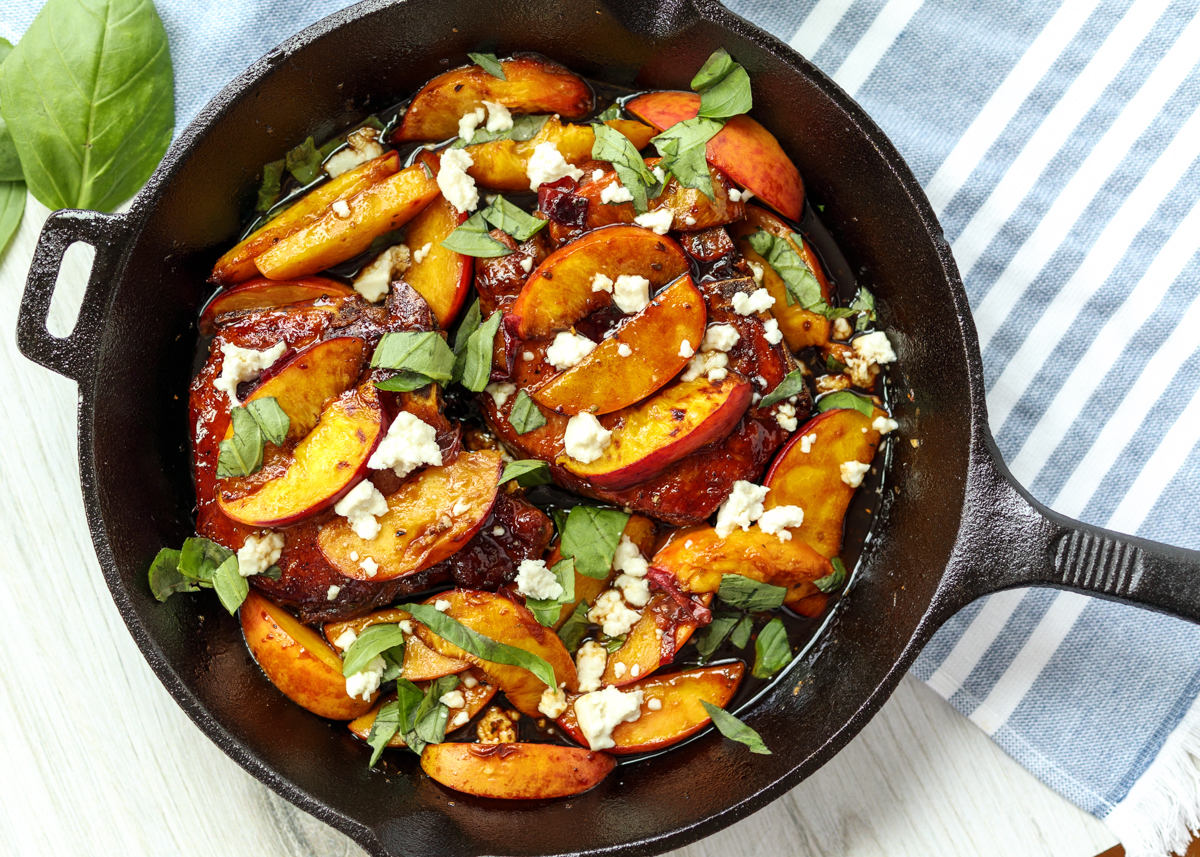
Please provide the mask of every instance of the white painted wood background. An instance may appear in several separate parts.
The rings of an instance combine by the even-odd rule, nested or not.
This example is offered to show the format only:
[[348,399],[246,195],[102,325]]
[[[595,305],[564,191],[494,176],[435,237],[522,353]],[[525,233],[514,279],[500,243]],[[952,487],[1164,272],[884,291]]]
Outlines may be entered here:
[[[46,210],[31,199],[23,222],[0,266],[0,600],[6,625],[0,636],[0,856],[5,857],[139,857],[337,857],[364,853],[346,837],[292,807],[242,771],[197,730],[160,685],[128,635],[103,582],[86,527],[76,463],[76,384],[33,365],[17,352],[14,323],[27,269]],[[950,706],[914,679],[907,678],[877,718],[831,763],[779,801],[730,829],[675,853],[689,857],[743,857],[787,854],[799,857],[931,857],[984,854],[994,857],[1092,857],[1116,843],[1108,828],[1036,781]],[[90,256],[78,246],[70,252],[52,312],[51,331],[65,335],[86,281]]]

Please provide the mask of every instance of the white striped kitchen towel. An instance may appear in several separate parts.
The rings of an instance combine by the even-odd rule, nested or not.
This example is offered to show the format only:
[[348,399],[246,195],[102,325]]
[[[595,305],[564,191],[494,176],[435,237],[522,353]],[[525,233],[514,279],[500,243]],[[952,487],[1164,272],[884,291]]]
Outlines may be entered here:
[[[1016,476],[1050,507],[1091,523],[1182,546],[1200,548],[1200,258],[1200,8],[1192,0],[729,0],[732,9],[777,35],[833,76],[883,126],[922,182],[953,246],[976,317],[984,356],[992,430]],[[976,603],[949,622],[922,655],[913,670],[1041,780],[1110,824],[1132,857],[1156,857],[1184,846],[1200,817],[1200,627],[1074,594],[1031,590],[1003,593]],[[283,5],[261,1],[159,0],[175,61],[180,128],[225,83],[283,38],[347,3],[343,0],[301,0]],[[16,42],[42,0],[8,0],[0,14],[0,34]]]

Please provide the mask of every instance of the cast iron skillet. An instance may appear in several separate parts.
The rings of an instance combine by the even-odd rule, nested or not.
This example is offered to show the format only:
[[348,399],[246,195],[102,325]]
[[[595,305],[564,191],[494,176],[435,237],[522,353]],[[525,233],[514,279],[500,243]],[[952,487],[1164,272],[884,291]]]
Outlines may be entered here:
[[[211,739],[262,782],[379,855],[467,855],[652,854],[683,845],[748,816],[810,775],[850,740],[882,705],[925,642],[945,619],[980,595],[1027,584],[1075,589],[1200,621],[1200,555],[1085,526],[1044,509],[1011,479],[988,432],[980,355],[965,295],[947,243],[920,187],[888,140],[855,103],[805,59],[711,0],[369,0],[319,22],[273,51],[224,89],[183,133],[126,215],[61,210],[50,216],[37,247],[19,317],[19,344],[26,356],[80,384],[79,457],[84,499],[97,554],[116,604],[147,660],[176,700]],[[421,775],[412,758],[372,772],[356,739],[286,700],[253,664],[234,621],[209,598],[152,599],[145,571],[160,546],[179,544],[192,530],[185,405],[195,334],[193,324],[213,259],[233,238],[254,193],[258,169],[312,133],[318,139],[415,88],[469,50],[537,50],[588,76],[617,84],[686,89],[692,72],[720,45],[746,66],[755,82],[755,116],[773,130],[797,165],[846,256],[879,297],[881,319],[899,354],[901,435],[890,480],[897,490],[860,565],[856,585],[819,643],[747,717],[775,754],[758,757],[713,733],[648,763],[623,767],[593,791],[569,801],[528,804],[478,800],[445,790]],[[44,324],[62,254],[76,240],[95,246],[96,260],[74,333],[62,340],[50,336]]]

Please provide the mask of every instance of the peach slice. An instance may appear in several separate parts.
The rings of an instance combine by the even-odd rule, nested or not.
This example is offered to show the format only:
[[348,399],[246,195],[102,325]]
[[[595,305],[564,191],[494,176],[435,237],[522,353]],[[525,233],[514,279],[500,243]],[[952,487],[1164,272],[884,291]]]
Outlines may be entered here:
[[443,197],[439,197],[414,218],[407,227],[405,240],[412,253],[416,254],[428,244],[428,249],[419,261],[414,259],[404,278],[429,304],[442,330],[448,329],[460,310],[471,287],[474,259],[443,247],[441,243],[467,218],[466,213],[460,213]]
[[215,332],[215,319],[224,314],[240,310],[269,308],[327,297],[349,297],[355,294],[352,288],[331,279],[320,277],[301,278],[290,281],[275,281],[260,277],[250,279],[214,296],[205,307],[199,319],[199,331],[206,336]]
[[612,304],[612,293],[601,290],[593,291],[593,280],[598,273],[614,281],[621,275],[637,275],[649,280],[653,291],[671,282],[689,270],[686,257],[676,241],[639,226],[615,225],[592,231],[552,253],[531,273],[512,307],[511,313],[516,319],[516,334],[523,339],[543,339],[552,337],[555,332],[568,329],[578,321],[598,309]]
[[302,624],[288,612],[251,590],[241,607],[239,615],[245,640],[255,659],[274,685],[291,700],[317,715],[336,720],[351,720],[361,716],[370,709],[378,694],[367,700],[351,697],[347,693],[341,658],[315,630]]
[[[640,312],[629,320],[577,364],[531,390],[532,397],[539,403],[560,413],[575,414],[585,411],[598,415],[613,412],[638,402],[659,389],[683,369],[689,358],[680,355],[682,343],[686,341],[696,350],[703,340],[707,318],[706,302],[689,275],[685,274],[661,292]],[[621,356],[621,347],[630,350],[628,356]]]
[[312,190],[274,218],[224,254],[216,263],[211,278],[213,282],[228,284],[240,283],[256,276],[255,258],[288,236],[321,219],[335,201],[350,199],[385,178],[399,171],[399,155],[395,152],[389,152]]
[[[886,415],[878,409],[869,417],[854,409],[834,409],[823,412],[804,425],[777,455],[762,484],[771,489],[763,505],[767,509],[782,505],[796,505],[804,509],[804,520],[796,535],[821,555],[832,558],[840,553],[846,511],[856,489],[842,481],[840,467],[846,461],[872,462],[882,436],[872,426],[874,419]],[[802,438],[813,434],[817,436],[807,452],[803,452]]]
[[[563,606],[560,616],[553,627],[556,631],[564,624],[580,603],[592,604],[615,576],[611,569],[608,577],[603,579],[594,578],[575,572],[575,600]],[[658,528],[650,518],[637,514],[632,514],[628,520],[622,534],[636,544],[645,556],[652,556]],[[557,540],[546,563],[548,567],[552,567],[563,558]]]
[[[797,221],[801,218],[804,192],[800,174],[771,132],[749,116],[739,115],[728,120],[723,129],[708,142],[706,151],[707,159],[784,216]],[[661,131],[679,122],[696,117],[699,110],[701,95],[692,92],[660,91],[638,96],[627,103],[626,108],[633,114]]]
[[[623,686],[645,678],[674,658],[663,658],[663,639],[657,634],[660,629],[658,617],[670,617],[672,610],[672,600],[668,594],[656,591],[643,611],[642,616],[630,631],[623,645],[616,651],[609,655],[602,681],[604,685]],[[699,626],[695,621],[664,622],[667,627],[675,626],[675,638],[673,652],[678,652],[687,642]],[[713,598],[713,593],[704,593],[694,599],[707,608]],[[624,667],[618,676],[618,663]]]
[[[464,694],[465,708],[452,710],[451,719],[461,710],[465,710],[470,718],[475,717],[494,697],[497,689],[493,686],[480,681],[475,686],[469,688],[460,683],[458,689]],[[372,710],[350,722],[348,726],[351,733],[362,740],[367,741],[380,709],[397,698],[394,692],[382,699]],[[389,741],[387,746],[391,748],[401,748],[407,746],[403,736],[398,731]]]
[[[374,387],[367,384],[343,393],[326,405],[315,428],[295,446],[281,475],[259,482],[253,478],[223,480],[218,486],[218,504],[222,512],[233,520],[255,527],[274,527],[285,526],[315,514],[332,505],[360,479],[370,456],[383,434],[384,414]],[[247,485],[258,489],[246,491]]]
[[421,766],[429,776],[444,786],[462,792],[487,798],[540,800],[573,796],[590,790],[607,776],[615,766],[615,758],[604,753],[552,744],[511,743],[503,744],[464,744],[445,743],[426,746],[421,758]]
[[[549,663],[553,669],[557,683],[569,690],[577,689],[577,676],[574,662],[561,641],[553,631],[539,624],[529,609],[507,597],[507,593],[495,593],[470,590],[455,590],[431,596],[425,603],[432,604],[444,600],[451,603],[444,613],[467,627],[495,641],[533,653]],[[429,647],[443,656],[466,661],[483,670],[488,682],[503,691],[514,708],[531,717],[542,717],[537,709],[546,685],[530,671],[523,668],[484,660],[439,637],[424,625],[418,625],[415,630],[418,637]]]
[[[427,468],[405,481],[397,491],[387,496],[388,511],[377,518],[382,528],[374,539],[364,540],[355,533],[346,517],[335,517],[322,525],[318,538],[320,550],[327,560],[346,577],[381,582],[416,573],[432,566],[454,554],[473,537],[487,519],[495,502],[503,463],[499,451],[485,450],[460,455],[452,464]],[[367,557],[377,563],[377,571],[371,575],[360,564]]]
[[[405,634],[405,644],[402,677],[413,682],[432,680],[443,676],[462,672],[471,666],[466,662],[443,657],[427,647],[413,634]],[[359,635],[365,628],[375,624],[395,624],[411,619],[411,615],[405,611],[394,608],[387,608],[355,619],[325,624],[322,630],[325,638],[331,645],[349,628]]]
[[317,273],[366,251],[375,238],[403,226],[430,203],[440,192],[437,183],[422,164],[414,164],[369,186],[348,198],[340,197],[311,222],[284,236],[253,259],[258,271],[272,280],[288,280]]
[[[744,215],[744,203],[730,201],[729,192],[734,186],[725,174],[710,164],[709,170],[715,197],[710,200],[701,190],[683,187],[674,177],[670,178],[659,196],[648,201],[648,209],[652,211],[665,208],[673,212],[672,230],[684,232],[698,231],[736,221]],[[585,228],[592,229],[612,223],[633,223],[637,214],[632,203],[606,204],[601,200],[602,190],[619,182],[616,172],[611,170],[598,180],[585,183],[575,192],[589,202]],[[647,158],[646,165],[650,168],[656,167],[662,158]]]
[[533,114],[554,113],[570,119],[580,119],[592,111],[595,97],[587,83],[563,66],[538,56],[519,55],[500,63],[507,81],[496,77],[476,65],[465,66],[442,74],[429,81],[412,99],[394,139],[398,142],[441,140],[457,135],[459,119],[467,112],[482,106],[485,100],[500,104],[515,113]]
[[750,244],[749,236],[760,230],[784,239],[808,266],[820,285],[823,296],[827,303],[831,297],[831,287],[819,260],[807,242],[795,240],[793,231],[779,218],[759,206],[746,206],[746,218],[730,228],[739,250],[745,258],[764,267],[762,284],[776,301],[769,311],[776,319],[790,349],[795,352],[810,346],[822,347],[828,345],[833,322],[822,314],[805,309],[797,303],[788,306],[786,285],[780,276]]
[[564,454],[555,463],[572,473],[585,478],[597,488],[615,490],[629,487],[653,477],[702,446],[718,441],[730,433],[749,407],[753,390],[750,382],[732,373],[717,383],[703,378],[672,384],[641,403],[606,416],[601,422],[612,433],[611,442],[600,458],[586,465]]
[[[643,705],[638,720],[617,724],[612,733],[614,746],[605,751],[618,755],[660,750],[672,745],[697,732],[711,721],[701,702],[707,702],[723,709],[736,692],[745,670],[745,665],[739,662],[692,670],[638,681],[625,686],[626,691],[639,690],[643,691]],[[576,741],[587,746],[577,720],[572,699],[566,712],[555,722]],[[651,708],[651,700],[658,700],[659,708]]]

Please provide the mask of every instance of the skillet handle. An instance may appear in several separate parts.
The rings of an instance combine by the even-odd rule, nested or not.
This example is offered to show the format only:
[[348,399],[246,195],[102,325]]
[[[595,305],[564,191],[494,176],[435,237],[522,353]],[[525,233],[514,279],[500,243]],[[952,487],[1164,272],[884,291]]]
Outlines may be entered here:
[[[986,466],[991,484],[977,495],[985,499],[974,512],[966,513],[955,556],[976,558],[960,566],[958,578],[967,601],[984,594],[1014,587],[1034,585],[1077,591],[1111,600],[1128,603],[1200,623],[1200,552],[1162,544],[1084,524],[1050,510],[1030,496],[1007,469],[990,434],[985,438],[992,460]],[[982,556],[995,558],[981,563]]]
[[[116,280],[117,269],[127,244],[129,226],[126,217],[91,211],[65,209],[52,212],[44,225],[35,249],[19,311],[17,330],[19,348],[26,357],[43,366],[78,382],[90,375],[101,330],[101,317]],[[86,291],[72,332],[63,339],[52,335],[47,328],[47,319],[64,253],[75,242],[85,242],[95,248],[95,257]]]

